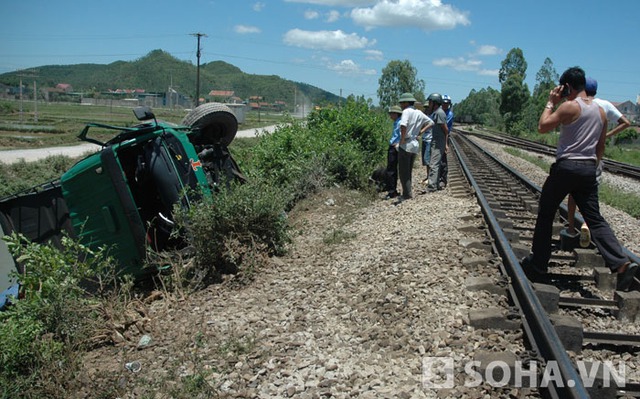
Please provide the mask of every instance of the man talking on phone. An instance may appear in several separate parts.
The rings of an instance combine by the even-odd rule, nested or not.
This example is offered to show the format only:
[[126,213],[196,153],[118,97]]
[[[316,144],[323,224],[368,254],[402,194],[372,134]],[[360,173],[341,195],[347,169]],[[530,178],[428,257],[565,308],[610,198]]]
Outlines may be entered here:
[[560,85],[551,90],[548,101],[539,119],[538,132],[547,133],[560,126],[560,135],[556,153],[556,159],[544,184],[539,202],[539,210],[534,232],[531,254],[521,261],[523,268],[532,280],[537,280],[546,274],[552,250],[551,241],[553,221],[558,207],[568,194],[572,195],[591,231],[591,237],[603,258],[607,267],[617,274],[617,290],[628,291],[632,284],[639,265],[629,261],[609,225],[600,213],[596,175],[597,154],[601,154],[604,149],[607,128],[606,117],[602,109],[585,92],[585,73],[580,67],[573,67],[566,70],[560,78]]

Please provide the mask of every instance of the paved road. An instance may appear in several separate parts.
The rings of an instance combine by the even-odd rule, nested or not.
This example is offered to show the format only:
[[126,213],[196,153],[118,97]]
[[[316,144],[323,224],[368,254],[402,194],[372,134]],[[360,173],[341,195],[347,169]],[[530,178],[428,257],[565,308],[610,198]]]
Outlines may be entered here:
[[[36,161],[54,155],[63,155],[71,157],[79,157],[86,154],[87,155],[100,149],[100,146],[90,143],[83,143],[78,145],[32,149],[10,150],[0,151],[0,163],[11,164],[23,159],[28,162]],[[235,137],[254,137],[259,133],[267,132],[271,133],[275,130],[276,126],[270,126],[258,129],[253,129],[239,130]]]

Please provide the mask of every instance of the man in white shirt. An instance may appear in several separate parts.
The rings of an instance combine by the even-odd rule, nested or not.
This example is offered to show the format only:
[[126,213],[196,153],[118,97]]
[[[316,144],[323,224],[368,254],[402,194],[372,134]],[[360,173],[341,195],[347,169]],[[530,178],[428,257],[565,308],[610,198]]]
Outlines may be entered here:
[[[585,90],[586,95],[590,98],[601,108],[605,111],[606,117],[608,123],[615,121],[617,125],[606,133],[607,138],[612,137],[626,129],[630,126],[629,120],[609,101],[595,97],[597,92],[598,84],[596,80],[590,77],[586,77]],[[576,205],[572,196],[568,197],[568,224],[567,233],[571,236],[579,234],[575,228],[575,217]],[[590,231],[586,223],[583,223],[579,231],[580,241],[581,247],[589,247],[591,240]],[[603,154],[598,154],[598,169],[597,171],[598,181],[602,172],[602,160]]]
[[402,191],[401,201],[412,198],[412,171],[416,155],[420,153],[420,146],[417,137],[424,133],[427,129],[433,125],[433,121],[423,112],[414,108],[414,103],[417,101],[412,93],[403,93],[398,100],[402,111],[400,126],[401,136],[398,153],[398,166],[399,177],[402,187]]
[[605,112],[608,122],[617,122],[617,125],[606,133],[607,138],[614,136],[630,126],[630,121],[610,102],[606,100],[598,98],[595,98],[597,92],[598,84],[596,80],[590,77],[586,78],[585,92],[587,96],[592,98]]

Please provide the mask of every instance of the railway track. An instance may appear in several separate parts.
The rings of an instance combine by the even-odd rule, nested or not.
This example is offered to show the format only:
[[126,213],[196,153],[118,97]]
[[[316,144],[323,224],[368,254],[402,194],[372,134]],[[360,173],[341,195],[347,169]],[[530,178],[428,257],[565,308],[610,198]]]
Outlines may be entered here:
[[[555,156],[556,151],[556,147],[542,143],[532,141],[520,138],[494,132],[485,132],[454,129],[456,131],[463,134],[476,136],[486,140],[511,146],[525,150],[549,156]],[[640,180],[640,167],[608,159],[604,159],[604,170],[608,172],[633,179]]]
[[[608,371],[599,366],[625,363],[640,352],[640,336],[624,331],[634,331],[633,324],[640,321],[640,283],[637,276],[630,292],[615,292],[615,275],[605,268],[601,258],[592,243],[588,248],[574,248],[568,241],[557,239],[553,242],[556,247],[550,262],[551,272],[544,282],[530,283],[518,261],[529,252],[536,216],[540,188],[478,146],[459,132],[453,132],[452,146],[456,154],[456,162],[452,169],[460,171],[459,185],[470,188],[476,196],[484,217],[484,228],[489,237],[494,255],[500,259],[500,272],[509,282],[508,289],[511,307],[518,311],[531,357],[546,373],[552,365],[557,377],[544,386],[539,387],[542,395],[555,398],[616,397],[640,397],[640,384],[636,381],[606,379]],[[598,378],[585,380],[585,362],[592,364],[589,359],[598,359]],[[559,210],[554,232],[556,238],[565,224],[566,205]],[[628,255],[637,262],[638,256],[627,251]],[[605,321],[599,324],[593,323],[594,319]],[[545,381],[542,374],[537,381]]]

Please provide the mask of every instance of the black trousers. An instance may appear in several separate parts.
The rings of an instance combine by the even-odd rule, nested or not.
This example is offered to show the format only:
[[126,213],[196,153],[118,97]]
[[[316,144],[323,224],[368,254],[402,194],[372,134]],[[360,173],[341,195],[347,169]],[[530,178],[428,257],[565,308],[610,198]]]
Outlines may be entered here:
[[550,173],[543,186],[539,204],[539,211],[534,232],[532,251],[533,255],[532,263],[540,267],[545,267],[550,259],[551,253],[552,227],[556,212],[560,204],[568,194],[572,195],[582,215],[590,230],[592,239],[603,258],[607,267],[614,270],[628,262],[628,259],[609,225],[599,212],[598,184],[596,180],[596,161],[584,160],[559,160],[551,166]]
[[441,167],[439,179],[439,185],[438,187],[442,186],[446,187],[448,183],[448,171],[447,154],[445,151],[442,155],[441,160]]
[[385,190],[388,192],[397,192],[398,168],[398,151],[394,145],[390,145],[388,150],[386,171],[387,175],[386,186]]

